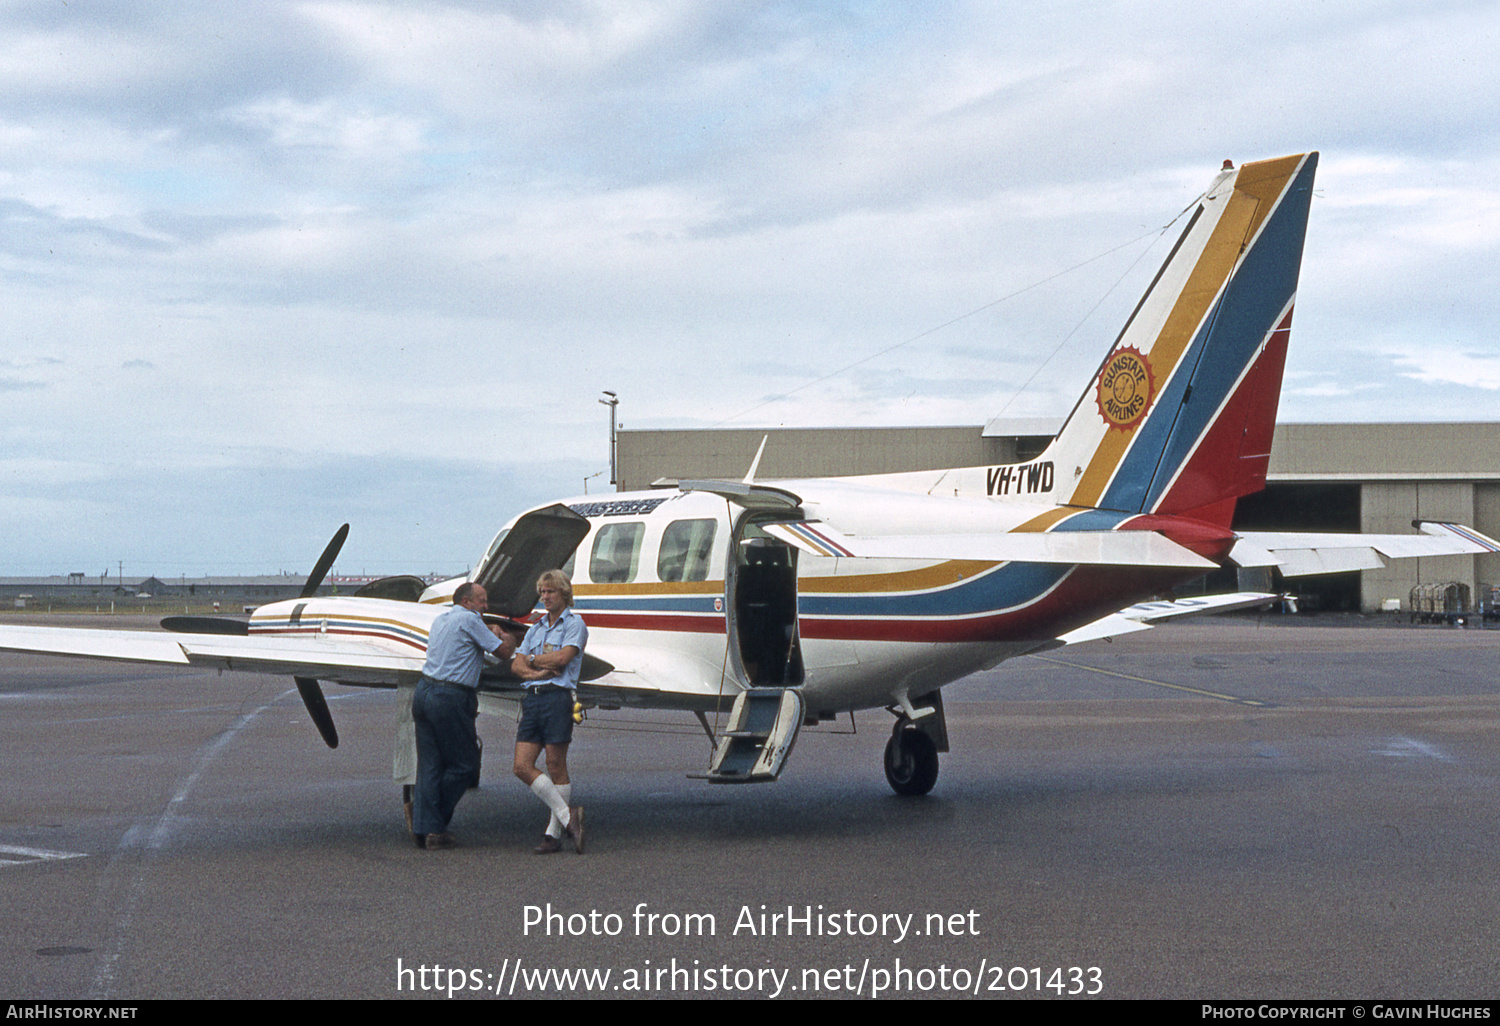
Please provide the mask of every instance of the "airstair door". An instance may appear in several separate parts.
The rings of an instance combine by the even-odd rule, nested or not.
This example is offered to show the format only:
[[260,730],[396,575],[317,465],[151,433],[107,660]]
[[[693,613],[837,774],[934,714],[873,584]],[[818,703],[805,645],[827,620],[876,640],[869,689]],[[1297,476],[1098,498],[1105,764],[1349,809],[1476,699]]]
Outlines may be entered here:
[[719,737],[707,779],[720,783],[775,781],[792,749],[805,714],[799,688],[804,678],[797,614],[797,550],[763,531],[762,524],[800,517],[800,513],[746,511],[737,521],[726,571],[726,619],[731,667],[744,691],[736,699],[728,729]]
[[748,512],[741,516],[736,526],[726,572],[726,593],[731,660],[740,683],[748,688],[797,686],[803,683],[803,666],[798,628],[797,593],[797,549],[766,533],[760,525],[788,518],[784,515]]

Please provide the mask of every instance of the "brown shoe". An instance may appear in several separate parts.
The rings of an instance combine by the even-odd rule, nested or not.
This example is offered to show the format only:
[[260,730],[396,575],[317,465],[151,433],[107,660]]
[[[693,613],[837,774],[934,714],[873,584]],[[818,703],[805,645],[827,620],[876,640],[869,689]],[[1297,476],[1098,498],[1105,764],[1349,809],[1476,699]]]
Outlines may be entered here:
[[446,833],[431,833],[426,835],[424,846],[426,850],[443,850],[453,848],[456,843],[452,834]]
[[575,850],[578,854],[583,854],[585,850],[585,835],[584,810],[582,806],[574,806],[569,809],[570,819],[565,831],[574,840]]
[[548,835],[544,835],[541,841],[537,846],[533,848],[533,854],[542,855],[556,853],[562,851],[562,843],[560,838]]
[[413,803],[409,801],[403,803],[404,815],[405,823],[409,833],[414,833],[413,824]]

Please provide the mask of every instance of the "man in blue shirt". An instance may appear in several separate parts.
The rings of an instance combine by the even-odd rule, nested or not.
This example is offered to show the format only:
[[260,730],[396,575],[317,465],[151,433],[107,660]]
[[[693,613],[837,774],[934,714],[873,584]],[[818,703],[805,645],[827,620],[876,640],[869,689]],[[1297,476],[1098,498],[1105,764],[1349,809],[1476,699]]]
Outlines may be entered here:
[[[528,685],[518,726],[513,772],[553,813],[541,843],[533,851],[539,855],[560,851],[563,832],[572,837],[577,854],[585,852],[583,807],[570,805],[571,783],[567,766],[567,753],[573,729],[573,708],[588,632],[582,620],[569,608],[574,602],[569,578],[557,569],[542,574],[536,586],[546,615],[530,627],[512,663],[512,671]],[[545,749],[546,774],[536,769],[536,761]]]
[[417,745],[417,773],[412,812],[412,830],[418,847],[434,850],[452,847],[455,839],[446,831],[457,804],[477,776],[479,755],[475,722],[478,712],[477,688],[486,653],[505,654],[506,643],[484,623],[481,613],[488,605],[484,587],[467,581],[455,590],[453,607],[436,618],[429,632],[426,663],[412,703]]

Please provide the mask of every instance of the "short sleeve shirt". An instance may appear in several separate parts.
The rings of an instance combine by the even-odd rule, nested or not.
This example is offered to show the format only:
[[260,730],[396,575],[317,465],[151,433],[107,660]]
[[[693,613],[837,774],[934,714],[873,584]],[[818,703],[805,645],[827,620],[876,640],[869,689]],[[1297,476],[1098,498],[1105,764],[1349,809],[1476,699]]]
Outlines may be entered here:
[[426,661],[423,674],[433,679],[473,687],[477,686],[483,667],[483,652],[498,652],[502,643],[485,624],[479,613],[462,606],[455,605],[435,619],[429,632]]
[[582,656],[587,643],[588,632],[583,620],[570,609],[564,609],[555,624],[549,626],[546,615],[530,627],[519,649],[522,655],[544,654],[572,646],[577,649],[577,654],[556,677],[528,683],[529,688],[553,683],[571,690],[577,689],[582,663]]

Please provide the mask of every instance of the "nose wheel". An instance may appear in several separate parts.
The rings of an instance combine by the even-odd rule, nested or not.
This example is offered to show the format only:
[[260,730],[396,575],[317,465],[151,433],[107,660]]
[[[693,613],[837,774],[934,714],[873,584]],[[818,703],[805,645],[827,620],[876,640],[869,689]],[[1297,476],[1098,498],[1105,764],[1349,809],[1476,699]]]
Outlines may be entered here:
[[938,750],[934,741],[925,731],[898,722],[885,748],[884,765],[887,780],[894,792],[903,796],[920,796],[928,794],[935,784],[939,770]]

